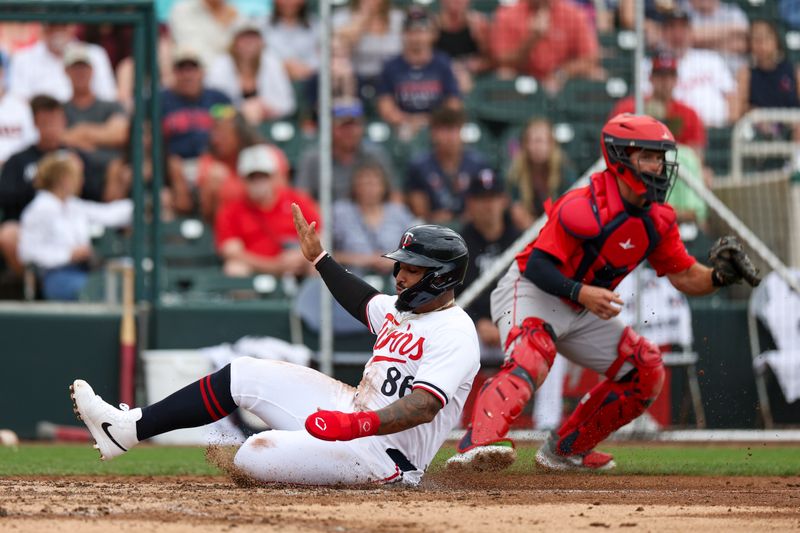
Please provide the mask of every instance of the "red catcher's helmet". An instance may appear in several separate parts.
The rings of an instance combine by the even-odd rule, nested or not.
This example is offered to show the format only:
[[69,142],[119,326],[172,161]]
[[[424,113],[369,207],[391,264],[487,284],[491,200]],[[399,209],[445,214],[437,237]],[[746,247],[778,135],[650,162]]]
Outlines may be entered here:
[[[669,129],[661,122],[649,116],[625,113],[616,116],[607,122],[601,132],[601,147],[608,169],[627,184],[636,194],[645,195],[648,200],[659,203],[665,202],[673,185],[678,166],[675,161],[676,149],[675,139]],[[629,155],[633,148],[664,152],[664,163],[659,174],[638,171]],[[672,153],[671,162],[667,154]]]

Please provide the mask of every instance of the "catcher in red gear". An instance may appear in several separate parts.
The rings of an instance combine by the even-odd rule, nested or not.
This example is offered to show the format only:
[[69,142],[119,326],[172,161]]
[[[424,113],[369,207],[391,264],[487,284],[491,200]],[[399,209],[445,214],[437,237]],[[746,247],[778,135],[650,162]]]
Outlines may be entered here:
[[665,203],[677,172],[675,140],[666,125],[650,117],[624,114],[612,118],[602,129],[601,146],[607,169],[591,176],[589,185],[569,192],[547,207],[548,221],[536,239],[521,252],[491,294],[492,316],[505,342],[506,360],[498,374],[484,384],[474,405],[470,425],[458,447],[459,453],[447,461],[450,468],[499,469],[512,463],[516,456],[512,443],[506,436],[509,426],[547,376],[557,351],[572,361],[607,377],[585,396],[566,422],[546,440],[535,456],[539,466],[555,470],[607,470],[616,466],[611,455],[596,451],[594,447],[619,428],[641,415],[659,394],[665,378],[660,349],[615,318],[623,302],[614,290],[623,278],[645,260],[679,290],[689,295],[704,295],[745,278],[751,284],[759,283],[757,273],[739,243],[731,236],[717,242],[710,253],[712,268],[700,264],[688,254],[679,234],[674,209]]

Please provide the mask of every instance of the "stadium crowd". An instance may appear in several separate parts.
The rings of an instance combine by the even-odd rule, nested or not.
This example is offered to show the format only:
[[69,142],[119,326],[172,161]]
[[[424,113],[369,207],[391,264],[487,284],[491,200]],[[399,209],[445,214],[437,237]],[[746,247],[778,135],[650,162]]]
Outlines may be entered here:
[[[78,298],[86,275],[96,261],[87,220],[98,221],[96,202],[119,206],[131,196],[133,164],[140,164],[147,184],[155,166],[164,170],[161,219],[199,218],[213,231],[219,269],[231,276],[306,274],[288,216],[290,203],[298,202],[311,219],[318,208],[320,156],[315,137],[320,36],[315,4],[306,0],[158,0],[163,160],[152,161],[150,131],[145,131],[143,161],[131,161],[130,136],[134,86],[131,29],[126,26],[0,23],[0,242],[3,297],[14,296],[26,269],[34,271],[47,289],[47,278],[69,275],[77,290],[39,292],[43,298]],[[600,125],[610,115],[633,110],[631,47],[621,47],[623,33],[634,28],[634,0],[519,0],[515,3],[480,0],[441,0],[428,6],[384,0],[354,0],[333,10],[331,48],[333,153],[334,245],[342,262],[365,272],[387,273],[388,262],[380,257],[415,219],[465,228],[476,275],[544,210],[544,201],[563,193],[598,154]],[[761,20],[746,0],[646,0],[647,58],[643,65],[646,112],[666,122],[681,145],[681,161],[699,179],[709,179],[717,169],[708,152],[711,132],[723,131],[751,108],[800,106],[797,68],[787,51],[785,32],[800,29],[794,1],[767,2],[775,15]],[[523,79],[544,104],[534,114],[516,110],[514,120],[475,112],[511,81],[518,90]],[[601,93],[618,77],[625,87],[585,111],[567,96],[582,83]],[[706,212],[689,193],[673,197],[681,218],[703,223]],[[44,198],[82,215],[34,217]],[[35,231],[39,245],[65,251],[43,260],[21,238]],[[768,138],[799,138],[797,132],[765,123],[758,133]],[[109,225],[119,226],[128,210],[119,207]],[[496,343],[493,331],[481,332],[484,341]],[[570,121],[573,133],[564,135],[560,123]],[[39,165],[46,158],[70,163]],[[50,191],[66,182],[62,194]]]

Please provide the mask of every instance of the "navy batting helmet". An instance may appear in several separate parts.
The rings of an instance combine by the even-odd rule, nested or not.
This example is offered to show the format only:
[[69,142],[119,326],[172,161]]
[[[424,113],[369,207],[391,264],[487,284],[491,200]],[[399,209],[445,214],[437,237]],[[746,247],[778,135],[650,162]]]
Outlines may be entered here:
[[438,225],[427,224],[411,227],[402,235],[398,249],[383,256],[395,261],[394,276],[398,275],[400,262],[429,269],[420,281],[402,291],[395,305],[401,311],[413,310],[429,302],[446,291],[463,282],[468,264],[468,253],[465,241],[459,234],[448,228]]

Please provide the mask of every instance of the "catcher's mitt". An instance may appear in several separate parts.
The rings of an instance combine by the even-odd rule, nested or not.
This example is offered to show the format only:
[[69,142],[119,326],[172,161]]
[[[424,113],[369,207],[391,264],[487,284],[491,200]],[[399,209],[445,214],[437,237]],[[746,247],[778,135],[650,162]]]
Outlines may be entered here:
[[754,287],[760,283],[761,279],[758,275],[758,270],[754,266],[742,246],[734,236],[725,236],[718,239],[711,248],[709,252],[709,260],[713,269],[712,276],[712,281],[715,286],[722,287],[737,283],[743,279],[750,285]]

